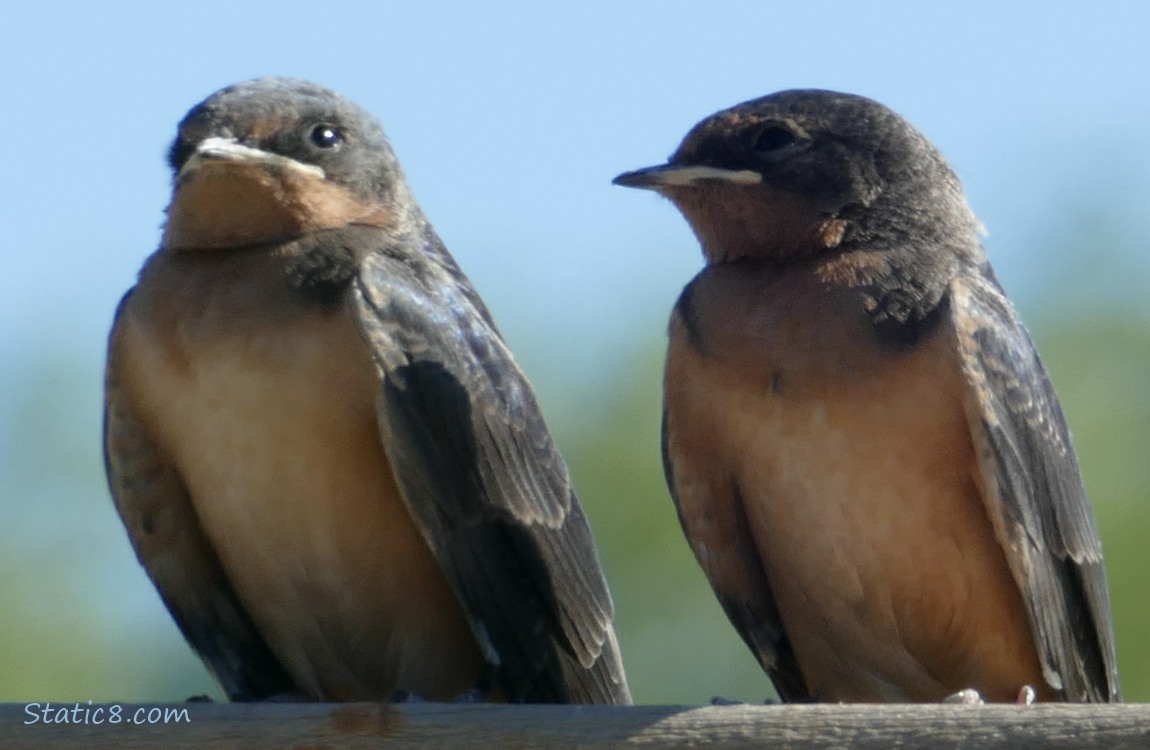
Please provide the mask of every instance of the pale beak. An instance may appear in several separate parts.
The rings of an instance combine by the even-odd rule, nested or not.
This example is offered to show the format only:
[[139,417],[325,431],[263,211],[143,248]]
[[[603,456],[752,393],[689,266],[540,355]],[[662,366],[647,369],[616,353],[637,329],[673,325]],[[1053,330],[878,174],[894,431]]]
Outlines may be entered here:
[[325,173],[320,167],[303,163],[287,157],[243,145],[233,138],[209,137],[199,143],[194,153],[189,157],[180,170],[179,179],[209,164],[222,165],[276,167],[298,171],[320,179],[324,179]]
[[680,165],[666,164],[623,173],[613,179],[613,184],[628,187],[656,190],[666,187],[692,187],[709,182],[719,182],[747,186],[761,184],[763,178],[761,174],[753,170],[733,170],[701,165]]

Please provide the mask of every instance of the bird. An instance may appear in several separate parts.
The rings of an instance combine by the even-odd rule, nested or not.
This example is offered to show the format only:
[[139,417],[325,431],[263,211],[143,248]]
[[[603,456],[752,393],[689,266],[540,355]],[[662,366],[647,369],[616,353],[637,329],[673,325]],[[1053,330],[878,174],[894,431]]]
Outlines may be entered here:
[[667,163],[620,174],[617,185],[654,190],[681,211],[701,245],[705,268],[687,284],[672,309],[665,366],[662,447],[665,475],[685,536],[727,615],[784,701],[934,702],[972,691],[978,700],[1026,702],[1029,690],[1048,701],[1109,702],[1121,700],[1102,547],[1064,415],[1036,348],[987,259],[978,222],[950,165],[923,135],[893,110],[867,97],[818,89],[783,90],[718,112],[693,126]]
[[261,78],[220,89],[188,111],[168,154],[174,185],[160,242],[117,309],[108,345],[104,429],[106,469],[113,500],[137,555],[183,634],[232,701],[478,700],[539,703],[630,703],[613,620],[613,606],[592,533],[530,384],[506,345],[489,311],[419,208],[379,122],[357,104],[324,86],[289,78]]

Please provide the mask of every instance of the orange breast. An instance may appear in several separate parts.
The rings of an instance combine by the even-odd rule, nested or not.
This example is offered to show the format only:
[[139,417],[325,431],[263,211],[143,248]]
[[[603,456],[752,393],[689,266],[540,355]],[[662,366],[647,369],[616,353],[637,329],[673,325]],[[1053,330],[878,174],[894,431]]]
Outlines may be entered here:
[[1044,685],[1024,607],[978,493],[970,432],[963,409],[963,385],[952,330],[946,325],[910,352],[882,348],[867,331],[862,317],[851,312],[849,298],[807,279],[757,282],[717,276],[705,282],[693,325],[696,347],[679,321],[673,324],[666,379],[666,402],[672,461],[696,462],[734,484],[745,505],[745,517],[808,687],[819,699],[856,701],[935,700],[964,687],[976,687],[993,700],[1012,700],[1022,684]]
[[[462,610],[406,508],[380,440],[374,408],[379,375],[345,309],[324,312],[293,307],[253,282],[261,274],[232,274],[249,280],[249,289],[194,276],[194,267],[184,264],[177,279],[151,278],[150,292],[136,296],[123,324],[131,365],[125,378],[149,423],[188,486],[197,515],[243,606],[300,689],[312,697],[330,700],[381,700],[400,687],[434,699],[449,699],[474,685],[482,670],[482,658]],[[244,306],[259,305],[258,317]]]

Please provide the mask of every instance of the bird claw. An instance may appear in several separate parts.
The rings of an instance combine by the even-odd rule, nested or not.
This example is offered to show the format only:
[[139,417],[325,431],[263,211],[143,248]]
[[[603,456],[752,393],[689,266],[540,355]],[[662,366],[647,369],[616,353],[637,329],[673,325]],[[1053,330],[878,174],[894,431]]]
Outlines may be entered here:
[[[945,704],[981,705],[985,702],[979,692],[971,687],[944,697],[941,702]],[[1015,701],[1015,705],[1034,705],[1037,700],[1037,693],[1034,687],[1024,684],[1019,690]]]
[[410,690],[401,689],[393,692],[388,698],[388,702],[393,703],[423,703],[428,702],[424,697]]
[[943,698],[941,703],[946,704],[971,705],[983,705],[984,701],[980,693],[976,690],[972,688],[966,688]]
[[[467,704],[484,703],[489,699],[490,690],[480,684],[461,693],[452,699],[450,703]],[[394,691],[389,697],[389,702],[396,703],[425,703],[430,702],[426,697],[412,691],[403,689]]]
[[258,702],[265,703],[301,703],[312,702],[309,697],[299,692],[287,691],[288,692],[279,693],[263,698]]
[[476,686],[460,694],[453,699],[451,703],[472,704],[483,703],[487,701],[490,691],[480,686]]

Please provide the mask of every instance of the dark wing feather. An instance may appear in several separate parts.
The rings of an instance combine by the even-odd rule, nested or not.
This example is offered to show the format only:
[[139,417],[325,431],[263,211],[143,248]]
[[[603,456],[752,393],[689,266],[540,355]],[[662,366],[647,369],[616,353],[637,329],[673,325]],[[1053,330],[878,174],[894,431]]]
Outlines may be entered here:
[[1120,696],[1105,570],[1100,540],[1062,410],[1030,337],[987,266],[980,273],[958,277],[952,284],[954,318],[968,391],[967,408],[984,484],[985,504],[1023,596],[1047,681],[1065,701],[1118,702]]
[[548,433],[532,391],[467,282],[453,264],[433,262],[447,253],[428,229],[423,254],[377,252],[365,258],[354,297],[358,319],[383,375],[378,416],[384,443],[409,508],[464,607],[474,630],[508,700],[533,702],[626,703],[630,701],[612,625],[613,608],[589,528],[571,486],[567,470]]
[[186,489],[176,469],[166,460],[134,412],[132,403],[122,384],[124,361],[128,356],[120,337],[122,317],[131,297],[129,292],[118,310],[110,341],[105,390],[104,445],[106,471],[115,503],[137,555],[183,634],[217,678],[231,701],[256,700],[293,691],[293,684],[256,629],[237,598],[199,524]]

